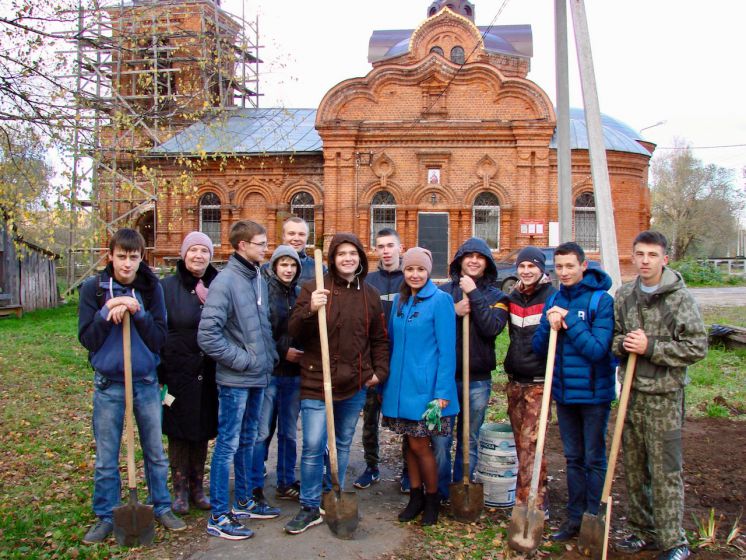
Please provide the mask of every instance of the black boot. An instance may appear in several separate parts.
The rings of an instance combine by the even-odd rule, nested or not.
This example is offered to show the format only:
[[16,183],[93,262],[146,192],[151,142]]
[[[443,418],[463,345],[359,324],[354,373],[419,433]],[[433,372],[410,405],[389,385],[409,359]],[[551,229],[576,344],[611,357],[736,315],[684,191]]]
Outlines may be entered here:
[[202,510],[211,510],[210,502],[204,491],[203,481],[204,479],[204,464],[200,465],[201,466],[193,465],[190,473],[189,484],[191,503],[199,509]]
[[424,512],[422,518],[421,525],[426,526],[437,524],[440,505],[438,492],[430,494],[430,493],[425,494],[424,501]]
[[406,507],[399,513],[398,517],[399,521],[404,522],[413,520],[423,511],[425,504],[423,496],[424,494],[422,487],[418,488],[412,488],[410,492],[409,501]]
[[186,478],[184,474],[181,470],[172,467],[172,477],[173,491],[174,495],[171,508],[174,513],[181,515],[187,514],[189,510],[188,499],[188,486]]

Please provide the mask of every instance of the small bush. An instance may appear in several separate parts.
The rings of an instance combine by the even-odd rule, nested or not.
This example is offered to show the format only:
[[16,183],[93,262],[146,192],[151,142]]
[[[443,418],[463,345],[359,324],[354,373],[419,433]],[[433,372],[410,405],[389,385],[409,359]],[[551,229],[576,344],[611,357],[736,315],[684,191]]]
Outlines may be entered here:
[[706,413],[707,417],[712,418],[729,418],[729,412],[727,408],[719,404],[709,403],[706,407]]
[[722,285],[725,281],[724,277],[720,270],[710,263],[696,261],[692,259],[683,259],[683,260],[671,262],[670,266],[681,273],[687,285],[692,286]]

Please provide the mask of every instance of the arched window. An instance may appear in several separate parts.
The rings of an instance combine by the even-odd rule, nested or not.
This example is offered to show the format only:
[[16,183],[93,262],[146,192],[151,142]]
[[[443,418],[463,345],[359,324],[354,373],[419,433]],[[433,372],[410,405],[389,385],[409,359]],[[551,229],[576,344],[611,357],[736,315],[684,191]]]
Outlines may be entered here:
[[500,211],[499,200],[495,194],[488,192],[482,192],[476,197],[473,207],[473,232],[474,236],[484,239],[490,248],[494,250],[499,250],[500,232]]
[[204,233],[210,238],[214,245],[221,245],[221,205],[220,200],[215,193],[209,192],[201,197],[199,204],[199,217],[200,221],[199,226],[200,231]]
[[307,222],[309,233],[307,243],[309,245],[315,245],[315,222],[314,218],[315,214],[315,208],[313,196],[307,192],[303,191],[294,195],[291,200],[291,213],[296,216],[301,218]]
[[460,64],[460,65],[465,63],[465,53],[464,49],[460,46],[456,46],[451,49],[450,57],[452,62],[456,64]]
[[442,48],[438,46],[433,46],[430,50],[431,53],[436,53],[440,55],[440,56],[444,56],[444,52]]
[[594,196],[592,192],[583,192],[575,200],[574,216],[575,236],[575,242],[577,243],[587,251],[599,251],[598,229]]
[[378,231],[384,228],[389,228],[396,229],[396,201],[393,195],[387,191],[379,191],[374,196],[371,202],[371,226],[370,245],[372,248],[375,244],[375,237]]

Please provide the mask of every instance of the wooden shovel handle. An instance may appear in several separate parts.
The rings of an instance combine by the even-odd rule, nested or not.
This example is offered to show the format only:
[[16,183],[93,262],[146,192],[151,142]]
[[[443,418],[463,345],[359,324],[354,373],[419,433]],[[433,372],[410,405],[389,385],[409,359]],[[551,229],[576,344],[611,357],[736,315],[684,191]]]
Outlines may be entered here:
[[125,398],[125,433],[127,452],[127,465],[128,487],[131,491],[136,488],[136,477],[134,451],[134,436],[133,391],[132,370],[131,347],[131,333],[130,316],[129,312],[125,312],[123,319],[123,350],[124,372]]
[[462,319],[462,401],[463,405],[462,418],[462,450],[463,472],[463,484],[466,485],[470,482],[469,451],[470,403],[470,359],[469,355],[470,349],[470,314],[466,314]]
[[[334,418],[332,386],[326,312],[326,307],[322,306],[317,310],[322,358],[323,385],[326,414],[327,433],[332,483],[337,491],[339,487],[338,464]],[[316,286],[317,290],[324,289],[323,266],[323,255],[321,249],[316,249],[314,253]]]
[[637,354],[633,353],[629,355],[625,372],[625,377],[620,398],[615,426],[605,479],[601,497],[601,504],[606,503],[609,498],[618,455],[629,398],[637,361]]
[[553,373],[556,351],[558,331],[550,328],[550,332],[544,384],[541,409],[540,414],[534,462],[530,490],[527,507],[529,511],[534,508],[537,497],[546,432],[549,409],[550,404]]

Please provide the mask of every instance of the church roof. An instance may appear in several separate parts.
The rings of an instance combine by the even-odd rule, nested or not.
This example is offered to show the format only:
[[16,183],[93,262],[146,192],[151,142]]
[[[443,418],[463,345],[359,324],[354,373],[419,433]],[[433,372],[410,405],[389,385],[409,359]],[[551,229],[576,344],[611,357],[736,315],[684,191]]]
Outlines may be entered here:
[[[223,116],[214,117],[211,121],[195,123],[166,142],[152,149],[152,155],[215,153],[270,154],[307,153],[322,153],[322,142],[315,128],[316,109],[260,108],[244,108],[229,111]],[[649,156],[650,152],[639,143],[640,134],[624,123],[607,115],[601,115],[605,147],[609,150],[630,153],[636,153]],[[583,108],[570,108],[571,149],[588,149],[589,144]],[[550,148],[556,148],[556,132],[550,144]]]
[[[650,152],[637,141],[642,139],[639,133],[624,123],[605,114],[601,114],[601,122],[606,150],[640,154],[650,156]],[[589,149],[589,144],[584,112],[583,108],[570,108],[570,133],[571,149]],[[556,131],[550,143],[550,148],[557,148],[557,136]]]
[[254,154],[272,153],[277,154],[316,152],[322,152],[322,142],[315,128],[316,109],[264,108],[240,108],[234,110],[230,110],[208,121],[195,123],[167,141],[151,150],[151,154],[233,153]]
[[[504,25],[491,27],[483,26],[477,28],[483,37],[485,48],[488,52],[503,54],[525,58],[531,58],[533,54],[531,25]],[[369,41],[368,63],[372,63],[399,56],[408,52],[410,39],[415,30],[374,30]]]

